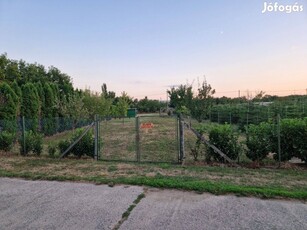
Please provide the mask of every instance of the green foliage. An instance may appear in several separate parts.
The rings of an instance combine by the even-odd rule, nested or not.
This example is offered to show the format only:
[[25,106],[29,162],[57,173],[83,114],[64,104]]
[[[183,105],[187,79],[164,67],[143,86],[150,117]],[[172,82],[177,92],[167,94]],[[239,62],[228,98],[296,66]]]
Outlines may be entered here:
[[83,99],[84,107],[88,112],[89,117],[93,119],[96,116],[94,115],[99,115],[102,117],[108,116],[110,113],[110,108],[112,104],[112,99],[103,97],[103,96],[96,94],[92,94],[91,92],[87,91],[85,91],[83,95],[84,95]]
[[193,97],[192,86],[190,85],[181,85],[177,88],[173,87],[169,90],[167,90],[167,92],[170,98],[170,107],[177,109],[183,107],[181,106],[185,106],[189,109],[191,104],[192,104]]
[[21,137],[19,138],[20,150],[20,154],[22,155],[26,155],[30,152],[32,151],[34,154],[39,155],[42,153],[43,147],[43,137],[41,134],[35,133],[31,130],[26,132],[25,133],[25,146],[23,146],[24,144],[23,137]]
[[49,145],[48,148],[48,155],[53,158],[55,156],[56,150],[56,146],[52,145]]
[[[238,156],[241,151],[241,147],[238,142],[238,136],[234,131],[230,125],[226,124],[224,125],[219,125],[215,126],[210,130],[209,135],[209,142],[214,145],[230,158],[230,159],[235,160]],[[207,160],[211,160],[211,158],[219,162],[224,162],[224,159],[211,148],[208,148],[207,154]]]
[[260,161],[264,159],[272,149],[273,143],[272,143],[274,135],[274,130],[276,130],[276,128],[273,124],[265,122],[263,122],[258,125],[254,125],[252,124],[248,126],[247,133],[247,138],[246,143],[247,149],[246,156],[253,161]]
[[145,98],[138,101],[134,101],[134,107],[136,107],[138,111],[138,112],[143,113],[155,113],[160,111],[160,109],[166,108],[166,106],[165,102],[161,102],[157,100],[151,100],[146,97]]
[[[198,157],[205,152],[205,148],[203,144],[202,143],[200,138],[197,138],[197,139],[193,147],[190,147],[191,154],[193,157],[194,161],[198,161]],[[201,124],[200,124],[196,127],[196,131],[201,135],[203,135],[205,133],[206,129],[205,125]]]
[[[68,155],[71,154],[72,154],[78,157],[85,155],[92,157],[94,156],[94,148],[95,140],[91,131],[88,131],[83,137],[69,152]],[[60,151],[61,154],[68,149],[69,146],[81,136],[84,131],[83,129],[77,129],[74,134],[70,140],[61,140],[63,141],[59,142],[58,147]]]
[[181,114],[185,116],[189,116],[191,112],[190,111],[186,106],[179,106],[181,107],[177,107],[175,111],[177,115],[178,114]]
[[22,96],[21,113],[25,118],[29,118],[30,119],[27,125],[27,130],[31,130],[36,133],[38,126],[38,121],[40,106],[39,96],[37,92],[37,90],[34,84],[30,83],[26,83],[26,84],[22,86]]
[[11,133],[6,131],[2,131],[1,133],[0,131],[0,150],[9,151],[10,151],[13,146],[15,139],[16,136],[15,133]]
[[[307,118],[303,119],[282,119],[280,123],[280,131],[281,157],[281,161],[288,161],[293,157],[297,157],[306,162],[307,158]],[[248,128],[247,142],[246,142],[248,150],[246,156],[254,161],[264,159],[266,155],[270,152],[274,152],[274,159],[279,161],[278,148],[278,140],[277,125],[270,123],[264,122],[258,125],[249,125]]]
[[130,97],[126,94],[128,93],[123,92],[121,96],[121,98],[120,96],[116,105],[117,111],[119,117],[126,117],[127,115],[127,110],[129,107]]
[[193,97],[192,85],[181,85],[177,88],[173,87],[169,90],[167,92],[170,98],[170,107],[175,108],[176,112],[180,113],[184,112],[187,115],[191,115],[200,122],[201,121],[208,118],[208,115],[213,102],[213,97],[215,90],[204,80],[199,86],[197,95]]
[[[307,118],[303,119],[282,119],[281,122],[281,160],[284,161],[290,160],[293,157],[298,157],[306,162],[307,158]],[[272,150],[277,154],[274,154],[274,159],[278,161],[278,153],[277,155],[278,150],[277,137],[275,137],[275,142]]]
[[61,140],[58,144],[58,148],[60,152],[60,154],[64,153],[68,148],[69,147],[71,143],[70,144],[70,140]]
[[42,108],[43,126],[42,128],[45,135],[51,135],[56,133],[57,129],[57,123],[55,118],[57,114],[55,110],[56,108],[56,101],[52,88],[49,83],[43,84],[44,107]]
[[17,115],[17,112],[18,98],[14,91],[12,89],[8,84],[4,82],[0,82],[0,120],[3,119],[11,120],[12,119],[16,119]]
[[206,80],[204,80],[198,89],[198,93],[197,97],[194,98],[190,107],[191,113],[193,117],[199,121],[201,121],[208,118],[210,109],[212,107],[213,99],[213,95],[215,94],[215,90],[213,89],[212,88],[210,84],[208,84]]

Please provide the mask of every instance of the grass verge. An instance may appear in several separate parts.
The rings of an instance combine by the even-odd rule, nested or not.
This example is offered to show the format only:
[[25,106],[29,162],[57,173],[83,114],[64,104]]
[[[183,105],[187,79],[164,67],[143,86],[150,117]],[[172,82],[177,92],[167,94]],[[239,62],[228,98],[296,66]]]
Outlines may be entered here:
[[224,167],[196,166],[184,166],[160,164],[141,164],[131,163],[97,162],[90,160],[80,160],[66,159],[61,161],[54,159],[31,157],[0,157],[0,177],[14,177],[32,180],[78,181],[99,184],[122,184],[146,186],[161,188],[177,189],[190,191],[203,192],[208,192],[219,195],[222,194],[235,194],[239,196],[254,196],[264,198],[287,198],[303,200],[307,200],[307,171],[303,170],[283,169],[285,170],[241,169]]

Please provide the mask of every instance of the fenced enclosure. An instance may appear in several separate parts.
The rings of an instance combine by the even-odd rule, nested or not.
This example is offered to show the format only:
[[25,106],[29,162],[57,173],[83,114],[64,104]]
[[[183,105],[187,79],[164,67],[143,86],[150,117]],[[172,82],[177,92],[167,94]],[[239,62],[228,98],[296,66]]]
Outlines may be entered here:
[[[25,155],[30,154],[59,156],[64,157],[71,154],[79,157],[85,155],[91,156],[101,160],[114,161],[153,162],[169,162],[174,163],[178,162],[179,141],[178,132],[178,120],[177,116],[171,116],[155,114],[129,118],[125,117],[119,118],[111,118],[81,119],[58,118],[42,119],[33,119],[21,118],[11,121],[0,121],[1,135],[11,134],[12,138],[8,138],[11,144],[5,151],[10,151],[11,153]],[[83,143],[78,145],[78,141],[82,142],[82,138],[78,138],[85,134],[82,130],[88,130],[86,142],[90,142],[89,144]],[[71,149],[75,151],[65,151]]]
[[178,162],[179,141],[178,130],[178,117],[160,116],[139,116],[139,121],[140,151],[140,158],[139,156],[141,162],[156,162],[154,161],[163,162]]
[[99,123],[100,129],[99,135],[100,135],[101,146],[99,154],[100,154],[100,159],[105,160],[111,160],[132,161],[136,161],[136,118],[102,118]]
[[[59,156],[80,137],[83,131],[92,124],[86,137],[82,144],[76,146],[75,150],[67,153],[80,157],[85,155],[108,161],[158,162],[169,162],[174,163],[204,161],[208,160],[208,145],[196,143],[199,139],[189,127],[196,129],[201,128],[203,138],[210,141],[209,132],[217,126],[230,125],[232,132],[226,131],[237,139],[231,143],[239,146],[237,157],[232,160],[239,163],[254,161],[263,157],[258,158],[259,149],[267,147],[262,143],[270,144],[270,153],[273,153],[276,161],[276,154],[279,153],[279,162],[287,160],[294,156],[306,162],[307,143],[306,124],[306,111],[303,103],[288,105],[284,107],[279,106],[272,104],[243,104],[235,106],[215,106],[210,110],[206,119],[200,122],[190,117],[185,117],[184,121],[187,126],[182,130],[179,116],[171,116],[158,114],[146,115],[140,115],[134,118],[123,117],[118,119],[113,117],[89,119],[55,118],[33,119],[4,120],[0,121],[0,136],[2,150],[25,155],[29,153]],[[266,138],[266,142],[261,143],[262,138]],[[288,156],[285,149],[292,153]],[[261,122],[266,122],[262,127]],[[7,147],[2,148],[8,142]],[[262,152],[260,156],[266,154]],[[286,121],[293,118],[294,120]]]
[[100,137],[102,142],[102,146],[100,150],[100,159],[105,160],[118,160],[125,161],[148,162],[178,162],[178,121],[177,117],[162,116],[156,115],[139,116],[135,118],[113,118],[100,119]]

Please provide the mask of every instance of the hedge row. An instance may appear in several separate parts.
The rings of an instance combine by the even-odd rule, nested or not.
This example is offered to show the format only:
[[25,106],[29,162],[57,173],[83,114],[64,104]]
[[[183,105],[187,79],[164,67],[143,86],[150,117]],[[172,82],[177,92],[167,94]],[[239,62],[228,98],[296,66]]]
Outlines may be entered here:
[[[278,129],[276,122],[263,122],[258,125],[252,124],[246,127],[246,142],[245,140],[246,147],[245,152],[242,144],[238,140],[238,136],[231,126],[227,124],[223,125],[217,125],[210,129],[209,134],[209,142],[213,144],[223,152],[230,158],[234,160],[239,156],[239,153],[244,151],[247,157],[253,161],[260,161],[267,157],[269,153],[273,153],[274,159],[279,161],[278,148],[278,135],[280,134],[280,139],[281,161],[287,161],[294,157],[296,157],[307,163],[307,118],[302,119],[283,119],[280,121],[280,133]],[[214,160],[219,162],[223,162],[223,159],[210,148],[207,151],[206,160]]]

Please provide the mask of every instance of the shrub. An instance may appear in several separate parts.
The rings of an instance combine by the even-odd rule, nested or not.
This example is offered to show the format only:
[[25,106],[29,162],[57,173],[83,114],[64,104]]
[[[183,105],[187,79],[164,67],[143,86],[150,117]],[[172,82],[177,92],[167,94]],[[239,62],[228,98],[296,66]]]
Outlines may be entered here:
[[[231,159],[234,160],[237,158],[241,150],[241,146],[238,143],[238,137],[230,125],[226,124],[224,125],[218,125],[212,128],[209,133],[209,142],[214,145],[219,149],[226,155]],[[219,162],[224,162],[224,159],[217,153],[211,148],[208,147],[207,156],[207,160],[211,160],[211,158]]]
[[257,125],[249,125],[247,129],[247,138],[246,143],[247,149],[246,156],[253,161],[260,161],[264,159],[272,149],[272,142],[274,134],[274,129],[273,124],[262,122],[261,124]]
[[[190,147],[191,155],[193,156],[194,160],[194,161],[198,161],[199,154],[200,155],[205,151],[205,147],[204,149],[200,138],[197,138],[197,139],[194,146],[192,147]],[[203,135],[206,129],[207,128],[203,125],[201,124],[200,123],[198,127],[196,127],[197,132],[201,135]]]
[[67,150],[70,145],[70,141],[68,140],[61,140],[58,144],[58,148],[60,152],[60,154],[65,153],[63,152]]
[[[72,154],[78,157],[85,155],[92,157],[93,157],[94,153],[94,145],[95,141],[91,131],[88,131],[83,137],[69,152],[68,154]],[[61,154],[64,153],[71,144],[80,137],[84,130],[82,129],[77,129],[75,133],[70,140],[64,140],[59,143],[58,146],[59,149]]]
[[48,148],[48,153],[50,157],[54,157],[56,152],[56,147],[53,145],[49,145]]
[[[281,160],[284,161],[290,160],[293,157],[298,157],[306,162],[307,154],[307,118],[303,119],[282,119],[280,124],[281,128],[281,132],[280,136],[281,142]],[[278,147],[277,134],[274,140],[273,151],[277,154],[274,154],[274,159],[278,161]]]
[[[92,132],[88,131],[85,135],[74,147],[72,153],[76,156],[81,157],[82,155],[86,155],[92,157],[93,157],[94,153],[94,145],[95,141],[93,135],[92,137]],[[76,133],[73,135],[72,140],[73,141],[74,141],[79,138],[79,136],[83,133],[83,129],[78,129]]]
[[16,134],[12,133],[6,131],[2,131],[0,134],[0,150],[9,151],[10,151],[13,145],[15,139],[15,135]]
[[30,131],[25,132],[25,145],[24,147],[23,137],[19,138],[20,150],[21,155],[26,155],[31,151],[37,155],[40,155],[43,149],[43,137],[41,134],[35,133],[34,132],[30,130]]
[[[307,118],[303,119],[282,119],[280,123],[280,137],[281,157],[281,161],[288,161],[293,157],[297,157],[306,162],[307,158]],[[269,152],[274,152],[274,160],[279,160],[278,149],[278,139],[277,126],[274,124],[264,122],[258,125],[250,125],[248,128],[247,142],[246,143],[248,149],[247,153],[247,157],[254,161],[257,160],[261,160],[266,157]]]

